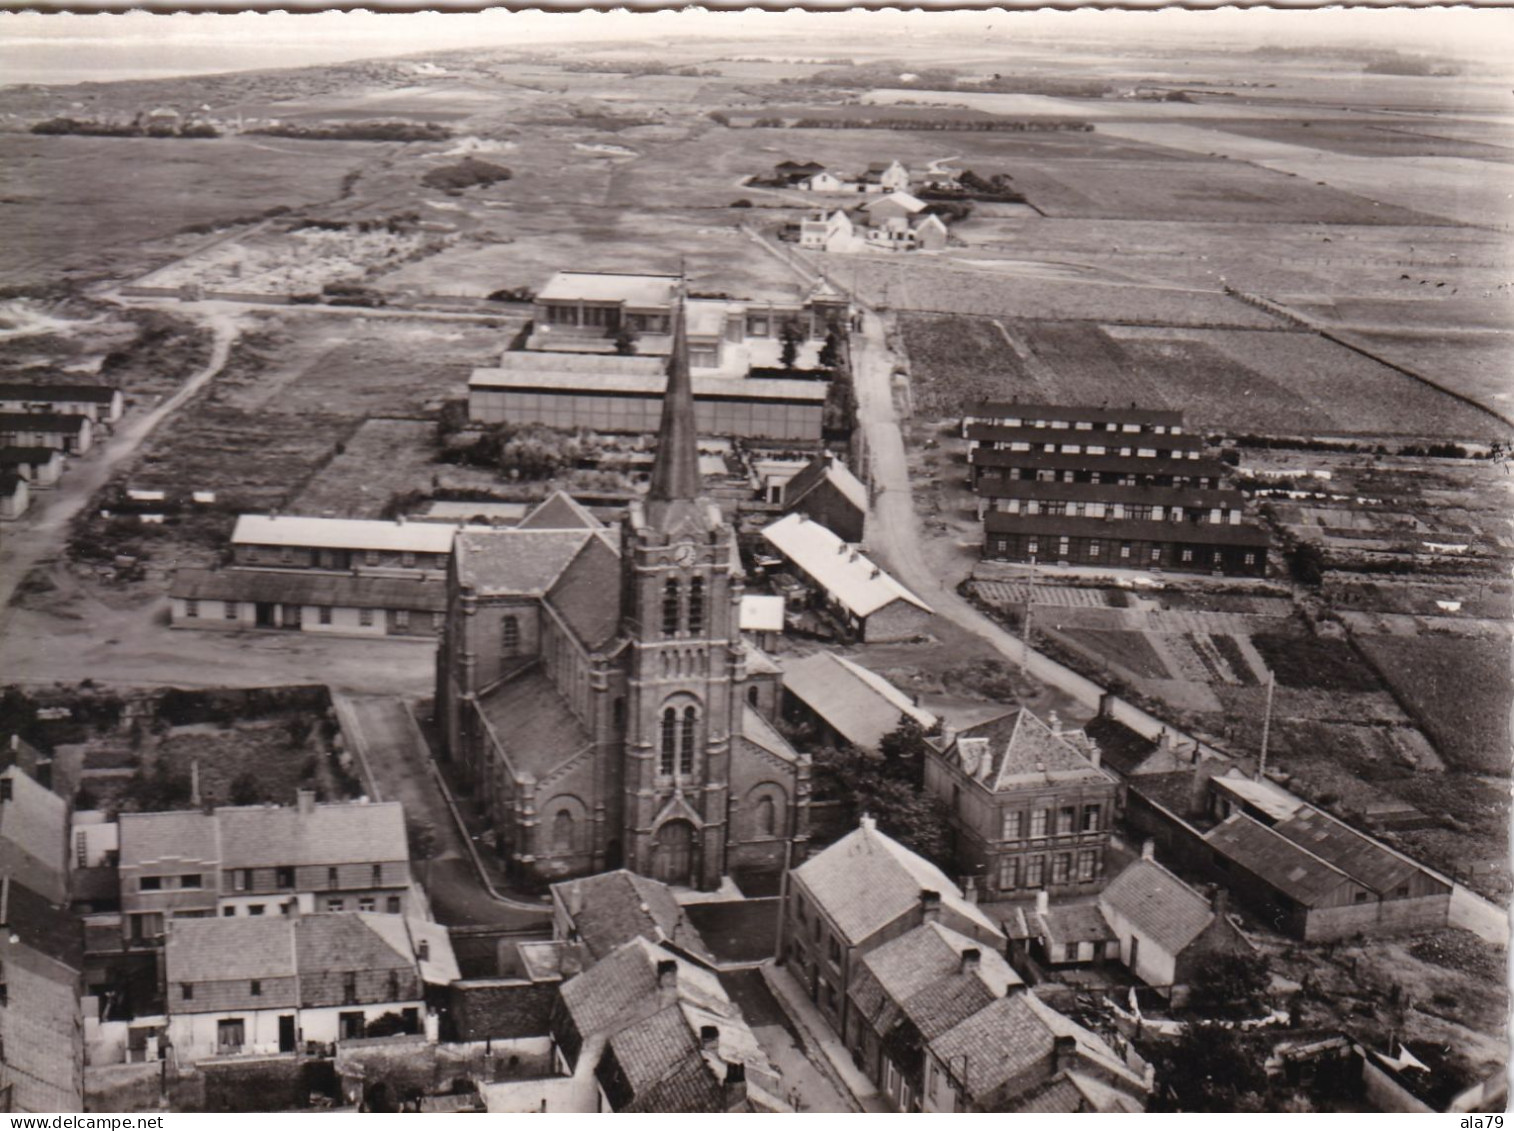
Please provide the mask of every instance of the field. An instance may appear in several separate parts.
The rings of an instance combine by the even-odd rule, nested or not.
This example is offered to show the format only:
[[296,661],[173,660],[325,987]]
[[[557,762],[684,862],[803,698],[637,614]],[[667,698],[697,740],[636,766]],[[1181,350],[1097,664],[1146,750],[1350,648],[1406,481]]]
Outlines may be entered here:
[[1036,385],[1011,347],[1002,324],[986,318],[905,314],[900,317],[901,336],[915,373],[914,401],[916,411],[936,418],[958,414],[963,406],[979,400],[1002,399],[1034,390]]

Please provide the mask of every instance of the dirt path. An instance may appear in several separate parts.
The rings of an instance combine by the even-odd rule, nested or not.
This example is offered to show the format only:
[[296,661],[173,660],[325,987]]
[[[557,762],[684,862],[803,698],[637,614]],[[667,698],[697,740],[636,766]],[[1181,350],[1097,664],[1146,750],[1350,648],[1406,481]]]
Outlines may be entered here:
[[70,523],[122,463],[134,454],[162,421],[174,413],[221,370],[241,329],[235,318],[221,311],[197,314],[208,322],[213,333],[211,354],[205,366],[190,377],[178,391],[144,414],[123,417],[108,442],[72,462],[56,490],[36,495],[41,505],[25,523],[10,530],[0,548],[0,630],[8,623],[10,601],[22,579],[39,562],[60,554]]

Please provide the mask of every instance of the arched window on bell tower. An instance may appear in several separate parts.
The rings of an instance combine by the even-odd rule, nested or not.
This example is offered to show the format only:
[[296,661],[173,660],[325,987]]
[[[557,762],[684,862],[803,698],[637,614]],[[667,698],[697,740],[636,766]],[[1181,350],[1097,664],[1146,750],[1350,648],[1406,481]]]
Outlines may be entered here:
[[659,765],[659,772],[665,776],[673,773],[675,763],[678,733],[678,720],[676,708],[668,707],[663,711],[661,731],[661,747]]
[[696,742],[698,713],[695,707],[691,706],[684,709],[682,724],[682,733],[680,746],[679,769],[681,774],[692,774],[694,767],[694,757]]
[[662,606],[662,632],[665,637],[676,636],[679,630],[680,610],[680,588],[677,578],[670,577],[665,581]]
[[704,582],[702,578],[695,577],[690,584],[688,607],[688,631],[691,636],[702,636],[704,629]]

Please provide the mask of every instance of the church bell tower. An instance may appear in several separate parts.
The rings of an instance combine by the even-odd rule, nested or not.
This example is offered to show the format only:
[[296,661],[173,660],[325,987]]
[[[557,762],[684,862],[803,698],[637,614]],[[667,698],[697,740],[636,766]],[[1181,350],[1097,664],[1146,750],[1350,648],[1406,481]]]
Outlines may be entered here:
[[740,579],[733,530],[712,500],[702,494],[698,462],[697,425],[688,357],[684,296],[679,285],[658,444],[648,495],[629,509],[623,537],[623,634],[630,648],[626,715],[623,840],[626,867],[670,884],[710,889],[718,886],[726,869],[732,741],[741,716],[732,685],[743,661],[739,630]]

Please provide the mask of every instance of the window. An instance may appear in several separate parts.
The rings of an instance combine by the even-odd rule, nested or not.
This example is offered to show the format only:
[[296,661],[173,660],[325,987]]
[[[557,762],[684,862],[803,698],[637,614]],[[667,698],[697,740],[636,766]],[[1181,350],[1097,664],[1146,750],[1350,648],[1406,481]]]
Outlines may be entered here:
[[145,876],[140,878],[139,885],[139,891],[158,891],[162,890],[162,878],[157,876]]
[[1077,878],[1079,882],[1089,882],[1095,878],[1097,855],[1094,850],[1084,850],[1079,852],[1077,864]]
[[261,904],[250,904],[247,908],[247,912],[249,916],[262,916],[265,912],[265,905]]
[[564,808],[557,811],[553,820],[552,843],[553,851],[557,853],[567,853],[573,851],[574,837],[574,821],[571,813],[568,809]]
[[245,1042],[245,1027],[243,1019],[222,1019],[217,1022],[217,1051],[224,1054],[240,1052]]
[[1027,543],[1027,553],[1032,554],[1036,554],[1038,551],[1038,541],[1032,540]]
[[1408,884],[1404,884],[1397,887],[1394,892],[1395,898],[1404,898],[1408,897],[1410,889]]
[[201,873],[181,875],[179,879],[179,886],[184,889],[201,889],[203,886],[203,877]]
[[1131,555],[1131,547],[1129,543],[1122,543],[1120,551],[1120,557],[1123,559],[1128,559]]
[[755,812],[755,818],[754,823],[756,835],[761,836],[773,836],[776,832],[776,807],[771,797],[764,796],[758,800]]
[[365,564],[369,566],[377,566],[379,563],[379,553],[375,550],[368,550],[364,552]]
[[371,881],[374,886],[383,884],[383,866],[380,862],[372,865],[371,874]]
[[682,722],[681,746],[679,760],[679,771],[683,774],[692,774],[694,767],[694,760],[697,726],[697,713],[695,708],[691,706],[685,709]]
[[410,625],[410,614],[409,610],[402,609],[394,610],[394,627],[399,630],[408,630]]
[[357,986],[356,973],[351,971],[343,973],[343,990],[344,1004],[354,1004],[357,1000]]
[[796,898],[795,905],[795,910],[796,918],[799,923],[807,923],[804,901]]
[[1068,962],[1077,962],[1079,955],[1079,944],[1075,942],[1071,942],[1064,945],[1064,960]]
[[1043,886],[1044,876],[1044,857],[1037,856],[1029,858],[1026,862],[1024,886],[1028,888],[1039,888]]
[[261,981],[253,978],[250,982],[249,992],[251,996],[261,996],[262,992]]
[[361,912],[371,913],[375,911],[376,902],[374,897],[371,896],[359,897],[358,904],[358,911]]
[[327,874],[327,884],[328,888],[336,888],[340,886],[339,881],[339,870],[336,866],[328,867]]
[[1150,552],[1150,560],[1154,561],[1159,561],[1161,556],[1161,551],[1160,547],[1153,547]]
[[181,1000],[186,1001],[194,1000],[194,988],[192,983],[185,982],[180,984]]
[[441,632],[445,623],[445,615],[440,612],[433,612],[431,615],[431,627],[434,632]]
[[359,610],[359,621],[361,626],[372,626],[374,622],[374,614],[372,608],[363,608]]
[[339,912],[343,911],[345,906],[343,898],[337,897],[329,897],[326,901],[326,910],[329,912]]
[[1018,885],[1018,858],[1007,858],[1000,861],[999,878],[999,889],[1005,891],[1014,890]]
[[401,565],[404,567],[413,567],[416,563],[416,556],[414,552],[408,551],[402,551],[401,556]]
[[223,917],[234,917],[236,913],[236,907],[228,905],[222,908],[222,913]]
[[199,601],[195,599],[186,599],[185,604],[185,615],[189,618],[197,618],[199,615]]
[[295,871],[293,867],[276,867],[276,886],[280,888],[293,888],[295,885]]
[[239,616],[239,603],[234,601],[224,601],[223,606],[224,611],[223,614],[225,619],[230,620],[236,620]]
[[1057,884],[1064,884],[1069,881],[1071,872],[1071,853],[1058,853],[1053,857],[1052,866],[1052,883]]
[[698,636],[702,634],[704,625],[704,582],[702,578],[695,577],[690,583],[688,613],[688,631],[690,635]]
[[1369,893],[1365,891],[1357,891],[1353,893],[1353,902],[1359,904],[1367,902],[1369,898]]
[[829,940],[828,953],[829,961],[835,966],[840,967],[842,956],[842,950],[838,939],[833,936]]
[[400,996],[400,984],[398,971],[394,970],[390,970],[387,977],[388,989],[388,1000],[393,1001],[398,1000]]
[[748,688],[747,697],[748,704],[755,708],[760,706],[760,691],[758,686],[753,685]]
[[339,1040],[353,1040],[363,1038],[365,1031],[365,1020],[363,1011],[339,1013]]
[[675,708],[667,707],[663,713],[661,732],[661,746],[659,764],[659,772],[664,775],[670,775],[674,772],[677,740],[677,713]]
[[1059,540],[1059,556],[1066,557],[1070,551],[1070,540],[1064,537]]
[[397,914],[401,913],[401,900],[399,896],[391,895],[386,899],[386,911],[390,914]]
[[1004,812],[1002,818],[1001,840],[1019,840],[1022,834],[1022,823],[1023,815],[1019,810]]
[[292,547],[280,547],[280,562],[285,564],[292,563],[293,559],[293,551]]
[[1048,810],[1042,809],[1032,810],[1030,822],[1030,838],[1036,838],[1047,836]]
[[1244,556],[1244,564],[1249,566],[1250,565],[1256,565],[1256,554],[1248,552]]
[[1082,819],[1082,832],[1097,832],[1100,826],[1100,805],[1084,805]]
[[1190,548],[1184,548],[1181,552],[1181,562],[1188,563],[1193,561],[1193,550]]
[[678,633],[680,596],[679,591],[679,585],[677,579],[670,577],[665,581],[662,608],[662,632],[664,636],[673,636]]
[[328,606],[317,606],[318,624],[330,626],[332,623],[332,609]]
[[516,655],[520,647],[520,630],[518,617],[511,615],[506,615],[501,622],[501,654],[508,657]]
[[1057,835],[1067,835],[1075,832],[1076,810],[1074,806],[1064,806],[1059,811],[1057,825]]
[[1096,540],[1091,540],[1089,544],[1089,555],[1095,557],[1099,556],[1100,550],[1100,543]]

